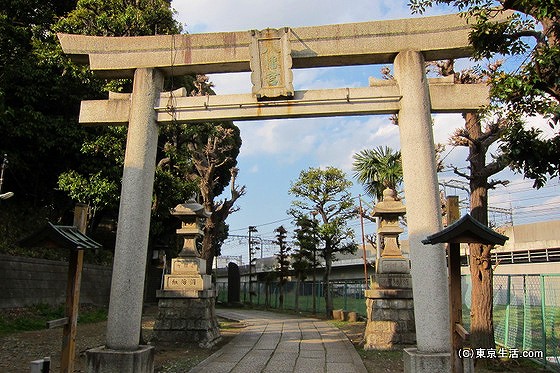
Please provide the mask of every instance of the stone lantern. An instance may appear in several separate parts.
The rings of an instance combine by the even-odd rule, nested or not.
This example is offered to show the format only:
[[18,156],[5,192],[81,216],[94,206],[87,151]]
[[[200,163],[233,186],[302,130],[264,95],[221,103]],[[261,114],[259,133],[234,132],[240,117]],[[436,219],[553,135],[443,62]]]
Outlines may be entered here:
[[196,343],[203,347],[211,347],[219,340],[220,336],[215,311],[215,292],[212,288],[211,276],[206,274],[206,261],[200,258],[196,244],[203,238],[203,221],[211,215],[192,198],[185,203],[177,205],[170,213],[182,221],[181,227],[176,231],[178,236],[183,237],[183,246],[177,258],[173,258],[171,262],[171,274],[165,274],[163,288],[157,292],[159,312],[154,328],[156,339],[163,341]]
[[409,273],[410,269],[408,259],[404,258],[400,249],[398,241],[398,235],[404,231],[399,224],[399,218],[405,214],[406,209],[402,201],[398,200],[393,189],[386,188],[383,192],[383,200],[375,205],[372,215],[380,218],[380,224],[377,232],[380,237],[381,245],[383,249],[377,268],[377,273]]
[[404,231],[399,225],[399,217],[404,215],[406,210],[402,202],[396,198],[394,189],[384,189],[383,198],[375,207],[372,215],[380,218],[380,223],[377,231],[381,241],[382,252],[377,266],[377,273],[373,277],[369,289],[365,291],[367,314],[367,323],[364,335],[364,349],[393,349],[395,345],[412,344],[416,342],[413,299],[409,260],[403,256],[398,244],[398,235]]
[[177,205],[175,208],[171,209],[171,214],[176,217],[182,222],[181,227],[176,231],[178,236],[183,238],[183,245],[178,257],[172,259],[171,268],[171,274],[165,275],[164,286],[164,291],[176,291],[192,293],[194,291],[202,291],[211,289],[211,276],[206,275],[206,261],[200,258],[198,253],[197,244],[202,238],[204,234],[202,230],[204,220],[211,215],[205,209],[192,198],[185,203]]

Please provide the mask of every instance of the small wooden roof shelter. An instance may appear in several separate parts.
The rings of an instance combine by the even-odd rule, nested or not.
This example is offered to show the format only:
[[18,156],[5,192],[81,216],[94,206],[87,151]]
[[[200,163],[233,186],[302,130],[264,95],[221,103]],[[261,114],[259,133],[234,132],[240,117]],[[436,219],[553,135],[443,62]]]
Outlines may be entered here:
[[425,244],[450,243],[479,243],[487,245],[503,245],[507,239],[509,238],[496,232],[474,219],[470,214],[466,214],[460,219],[451,225],[439,232],[429,236],[421,242]]
[[37,232],[19,241],[19,245],[25,247],[38,247],[42,246],[49,247],[55,247],[66,248],[71,250],[88,249],[99,249],[103,246],[79,231],[76,226],[70,226],[54,225],[48,221],[47,225]]
[[462,308],[460,254],[460,243],[477,243],[487,245],[503,245],[508,237],[500,234],[487,227],[479,222],[470,215],[466,213],[463,217],[439,232],[429,236],[421,243],[428,244],[432,244],[447,243],[447,250],[449,298],[450,317],[451,367],[453,373],[461,373],[469,370],[465,368],[465,364],[472,364],[473,359],[462,359],[458,357],[458,350],[462,348],[465,341],[469,339],[470,334],[462,325]]

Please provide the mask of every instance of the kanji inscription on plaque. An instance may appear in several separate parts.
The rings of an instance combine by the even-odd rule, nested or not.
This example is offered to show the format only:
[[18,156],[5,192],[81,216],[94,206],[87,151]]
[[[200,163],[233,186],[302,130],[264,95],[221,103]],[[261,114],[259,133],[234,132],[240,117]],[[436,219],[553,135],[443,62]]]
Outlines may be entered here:
[[288,38],[289,32],[289,28],[282,29],[268,29],[260,31],[252,31],[251,55],[250,64],[252,73],[251,78],[253,85],[253,94],[260,100],[268,100],[292,98],[294,94],[293,82],[293,77],[291,69],[292,63],[290,44]]

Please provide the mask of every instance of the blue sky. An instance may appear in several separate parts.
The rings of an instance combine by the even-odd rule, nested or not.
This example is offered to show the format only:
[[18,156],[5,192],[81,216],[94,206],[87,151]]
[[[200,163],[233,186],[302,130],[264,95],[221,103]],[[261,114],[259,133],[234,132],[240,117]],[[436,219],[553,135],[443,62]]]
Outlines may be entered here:
[[[384,145],[400,149],[398,128],[390,123],[386,114],[377,116],[345,117],[236,122],[241,131],[243,145],[238,159],[240,171],[238,183],[247,187],[247,194],[238,201],[240,210],[228,218],[231,234],[247,235],[247,226],[256,225],[262,238],[273,238],[275,228],[282,224],[289,228],[290,220],[286,212],[293,198],[287,193],[291,183],[296,180],[301,170],[311,167],[335,166],[342,169],[352,178],[352,155],[363,149]],[[178,12],[177,17],[188,33],[228,31],[335,24],[411,17],[406,1],[386,0],[357,0],[350,3],[330,0],[282,1],[217,0],[210,2],[198,0],[176,1],[171,4]],[[502,208],[514,208],[514,223],[519,223],[560,218],[560,186],[557,180],[551,181],[543,190],[531,191],[531,181],[505,171],[496,176],[512,181],[507,188],[501,187],[490,193],[490,204]],[[355,67],[294,70],[295,90],[367,86],[369,76],[379,77],[380,65]],[[209,75],[217,94],[248,93],[252,90],[249,73]],[[434,141],[447,144],[451,133],[464,123],[460,115],[447,114],[434,116]],[[461,167],[466,166],[467,150],[446,145],[445,163]],[[532,118],[531,122],[552,135],[551,130],[540,120]],[[440,181],[459,178],[449,171],[439,174]],[[450,13],[449,8],[431,10],[427,15]],[[365,193],[354,180],[353,196]],[[467,197],[461,190],[448,189],[447,193]],[[365,231],[374,232],[375,226],[368,222]],[[349,224],[358,230],[360,224],[357,219]],[[225,251],[224,255],[238,255],[242,254]]]

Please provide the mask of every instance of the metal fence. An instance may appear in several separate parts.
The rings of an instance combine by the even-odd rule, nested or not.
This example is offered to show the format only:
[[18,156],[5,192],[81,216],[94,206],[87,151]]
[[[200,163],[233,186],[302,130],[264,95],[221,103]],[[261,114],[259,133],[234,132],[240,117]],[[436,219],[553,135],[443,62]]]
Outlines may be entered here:
[[[294,310],[308,312],[313,312],[313,298],[315,298],[315,311],[322,314],[326,311],[323,293],[324,290],[322,282],[316,282],[314,287],[313,282],[304,281],[306,282],[288,282],[285,284],[283,308],[287,310]],[[331,292],[333,299],[334,309],[343,309],[349,311],[354,311],[361,315],[365,316],[366,312],[365,297],[364,296],[365,286],[363,282],[355,281],[347,281],[343,282],[331,282]],[[271,308],[280,308],[280,290],[278,283],[252,282],[251,286],[252,292],[249,292],[249,283],[242,281],[241,286],[240,302],[247,304],[250,303]],[[227,283],[217,283],[218,297],[218,301],[223,302],[227,302]],[[299,292],[295,293],[297,288],[299,288]]]
[[[493,281],[494,293],[493,306],[495,337],[496,343],[509,349],[530,352],[531,357],[559,372],[560,369],[560,275],[494,275]],[[463,308],[463,320],[467,327],[470,328],[470,297],[471,285],[470,276],[466,275],[462,280]]]
[[[535,358],[560,373],[560,275],[494,275],[494,323],[496,343],[507,348],[522,351],[543,352],[543,358]],[[323,295],[323,285],[320,281],[316,283],[314,292],[312,282],[288,282],[285,286],[283,309],[313,312],[313,292],[315,295],[315,309],[317,313],[325,313],[325,304]],[[347,282],[333,282],[331,287],[334,308],[354,311],[363,316],[367,315],[364,294],[365,287],[363,282],[349,281]],[[273,308],[280,308],[280,290],[277,283],[253,282],[251,296],[248,283],[241,283],[241,302]],[[470,298],[471,286],[470,275],[462,276],[463,320],[466,328],[470,330]],[[217,283],[218,301],[227,302],[227,283]],[[296,298],[296,290],[299,286],[299,292]]]

